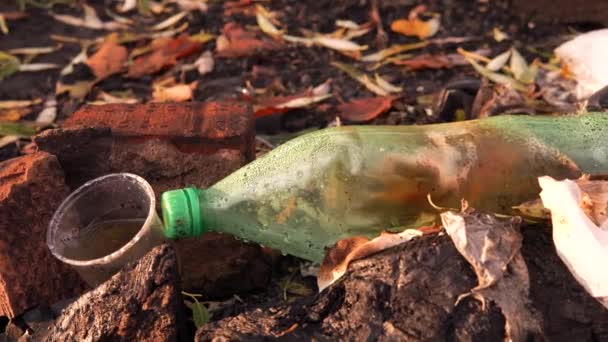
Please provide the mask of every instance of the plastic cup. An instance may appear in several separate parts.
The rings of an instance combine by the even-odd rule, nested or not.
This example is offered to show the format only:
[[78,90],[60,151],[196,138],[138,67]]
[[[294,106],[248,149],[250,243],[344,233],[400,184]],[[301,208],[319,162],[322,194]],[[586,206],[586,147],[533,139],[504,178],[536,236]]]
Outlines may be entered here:
[[85,183],[66,198],[54,214],[47,231],[47,244],[53,255],[65,263],[71,265],[90,286],[95,287],[119,271],[125,264],[139,259],[155,246],[165,241],[162,231],[162,224],[156,212],[156,200],[152,187],[142,178],[136,175],[127,173],[118,173],[104,176]]

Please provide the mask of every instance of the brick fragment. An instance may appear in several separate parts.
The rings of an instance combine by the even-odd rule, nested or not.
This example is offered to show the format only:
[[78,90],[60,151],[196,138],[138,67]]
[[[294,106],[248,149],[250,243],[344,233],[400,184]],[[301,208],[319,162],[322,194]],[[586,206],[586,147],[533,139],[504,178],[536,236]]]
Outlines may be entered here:
[[[107,105],[85,107],[74,114],[66,123],[63,128],[44,132],[33,139],[39,149],[55,154],[66,171],[66,180],[73,189],[88,180],[113,172],[128,172],[140,175],[151,183],[158,198],[163,191],[186,186],[208,187],[236,170],[254,158],[255,142],[254,122],[251,108],[243,103],[225,101],[187,104]],[[270,272],[269,258],[257,245],[242,243],[227,235],[210,234],[201,238],[185,239],[174,243],[182,272],[182,285],[186,290],[203,292],[208,296],[223,296],[264,286]]]
[[84,289],[84,285],[74,271],[52,256],[46,244],[46,230],[53,213],[70,191],[65,184],[62,170],[56,158],[48,153],[38,152],[33,154],[0,162],[0,315],[15,317],[29,308],[41,304],[48,305],[65,298],[76,295]]

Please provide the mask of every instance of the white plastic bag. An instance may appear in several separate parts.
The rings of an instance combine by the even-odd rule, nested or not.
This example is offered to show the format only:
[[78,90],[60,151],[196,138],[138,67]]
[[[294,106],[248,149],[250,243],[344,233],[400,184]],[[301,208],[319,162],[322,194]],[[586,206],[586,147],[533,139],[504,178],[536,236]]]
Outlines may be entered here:
[[[571,180],[558,181],[548,176],[539,177],[539,183],[542,189],[540,196],[545,207],[551,211],[553,228],[553,239],[559,256],[579,283],[584,287],[586,291],[598,300],[608,309],[608,270],[605,265],[608,260],[608,220],[595,224],[585,212],[585,206],[588,210],[589,203],[585,201],[588,197],[583,192],[576,182]],[[603,203],[604,208],[608,203]]]

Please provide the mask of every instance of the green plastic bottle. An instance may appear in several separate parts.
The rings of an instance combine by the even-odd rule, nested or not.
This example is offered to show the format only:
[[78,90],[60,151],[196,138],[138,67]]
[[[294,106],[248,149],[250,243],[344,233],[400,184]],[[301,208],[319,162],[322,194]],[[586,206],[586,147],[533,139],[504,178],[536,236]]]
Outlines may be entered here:
[[457,208],[464,197],[475,208],[508,214],[513,206],[536,197],[540,190],[536,178],[545,174],[557,178],[576,178],[582,173],[608,174],[608,114],[593,113],[585,115],[562,117],[534,116],[499,116],[486,119],[424,126],[349,126],[326,129],[300,136],[280,146],[207,189],[186,188],[163,193],[162,204],[166,236],[173,238],[202,235],[206,230],[225,233],[312,261],[322,261],[326,248],[340,239],[353,235],[375,236],[385,229],[391,231],[428,224],[433,221],[437,212],[426,199],[429,194],[437,206]]

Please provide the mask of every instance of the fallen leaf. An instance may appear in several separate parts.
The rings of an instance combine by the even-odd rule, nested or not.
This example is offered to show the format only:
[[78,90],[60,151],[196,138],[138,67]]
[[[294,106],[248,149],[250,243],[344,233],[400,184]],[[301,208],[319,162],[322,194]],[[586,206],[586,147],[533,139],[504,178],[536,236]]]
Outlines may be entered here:
[[398,93],[403,91],[403,87],[398,87],[390,83],[377,74],[375,74],[375,81],[380,87],[388,92],[393,93]]
[[394,45],[390,47],[369,55],[361,57],[361,61],[368,62],[377,62],[381,61],[386,58],[400,53],[416,49],[419,49],[427,46],[430,43],[426,42],[419,42],[410,44]]
[[349,40],[343,39],[333,38],[325,36],[320,35],[313,38],[313,42],[322,46],[339,51],[359,51],[366,50],[368,47],[365,45],[360,45],[356,43]]
[[372,255],[381,251],[406,242],[414,238],[422,235],[421,231],[414,229],[407,229],[402,232],[397,234],[383,232],[381,235],[371,240],[371,241],[364,237],[358,236],[346,238],[339,241],[332,247],[328,250],[322,263],[317,278],[317,284],[320,292],[321,292],[345,274],[351,262]]
[[14,122],[18,121],[25,116],[31,112],[31,109],[27,107],[15,107],[17,108],[5,109],[0,109],[0,122]]
[[254,4],[252,0],[236,0],[234,1],[227,1],[223,3],[224,11],[224,17],[228,17],[233,15],[238,14],[249,16],[255,16],[257,12],[256,8],[253,6]]
[[531,68],[520,53],[514,48],[511,49],[510,69],[513,74],[515,79],[524,83],[532,83],[536,77],[537,70]]
[[127,26],[121,23],[114,21],[102,22],[97,15],[93,7],[83,4],[82,6],[84,10],[84,17],[80,18],[68,15],[52,14],[51,15],[54,19],[61,22],[65,24],[79,27],[83,27],[91,29],[102,30],[116,30],[125,29]]
[[265,40],[258,38],[256,34],[246,30],[238,24],[232,22],[225,25],[222,30],[222,35],[217,38],[216,45],[219,57],[239,57],[250,56],[262,51],[278,50],[282,45],[272,40]]
[[214,61],[213,56],[211,51],[205,51],[194,63],[194,65],[197,69],[198,72],[201,76],[210,72],[213,71],[214,67]]
[[349,20],[342,20],[338,19],[337,21],[336,19],[335,25],[338,27],[346,28],[347,29],[356,30],[360,28],[360,25],[353,21]]
[[37,130],[40,125],[36,124],[36,123],[20,121],[21,122],[0,122],[0,136],[10,136],[25,137],[29,137],[36,134]]
[[504,52],[495,57],[486,64],[486,69],[487,69],[494,72],[494,71],[498,71],[504,67],[509,60],[511,56],[511,50],[508,50]]
[[514,217],[507,220],[501,219],[493,215],[479,212],[468,207],[464,200],[461,212],[448,211],[441,214],[441,219],[444,227],[458,251],[474,269],[479,284],[474,288],[460,295],[457,301],[456,305],[464,298],[471,297],[480,301],[483,309],[487,302],[494,302],[501,310],[505,318],[506,341],[523,341],[529,336],[540,336],[542,330],[540,320],[537,314],[529,309],[530,305],[529,291],[530,287],[530,279],[525,261],[521,252],[523,238],[519,230],[522,218]]
[[18,71],[23,72],[41,71],[45,70],[56,69],[60,67],[59,65],[51,63],[33,63],[31,64],[20,64],[19,67]]
[[188,13],[188,12],[183,11],[185,12],[178,13],[172,16],[152,27],[152,30],[158,31],[166,29],[174,25],[184,18]]
[[173,39],[163,38],[159,38],[153,41],[151,45],[154,50],[150,53],[136,59],[129,69],[126,77],[137,78],[147,74],[152,74],[158,72],[166,67],[174,65],[178,59],[191,55],[200,51],[201,44],[190,39],[187,34],[183,34],[178,37]]
[[128,52],[126,48],[116,43],[117,37],[116,35],[112,34],[101,44],[99,48],[86,62],[89,67],[97,79],[98,81],[106,78],[121,71],[128,57]]
[[371,120],[382,114],[391,108],[393,98],[386,96],[388,97],[378,97],[355,99],[339,105],[337,109],[341,118],[353,122],[366,122]]
[[466,55],[465,56],[466,60],[473,66],[475,70],[483,76],[496,83],[503,84],[508,86],[514,89],[522,91],[526,91],[527,89],[524,84],[513,78],[509,76],[495,72],[493,72],[482,66],[473,59]]
[[443,55],[437,55],[423,54],[409,59],[395,60],[391,60],[392,64],[404,66],[411,70],[432,69],[439,69],[448,68],[452,67],[452,63],[448,57]]
[[136,8],[137,6],[137,0],[123,0],[125,1],[121,4],[123,5],[118,6],[117,10],[122,13],[130,11]]
[[527,201],[517,206],[514,206],[513,209],[518,213],[527,218],[547,220],[551,218],[551,212],[545,208],[540,199],[535,200]]
[[7,53],[0,51],[0,81],[9,76],[19,71],[20,62],[18,58]]
[[331,65],[341,70],[346,73],[351,77],[363,84],[367,89],[376,94],[381,96],[385,96],[390,95],[388,91],[384,89],[376,83],[367,75],[353,67],[349,65],[343,63],[337,62],[331,62]]
[[95,83],[95,80],[83,80],[70,84],[65,84],[61,82],[56,83],[56,87],[55,94],[58,95],[68,92],[70,98],[75,99],[83,99],[90,91]]
[[187,101],[191,99],[193,95],[193,89],[195,89],[198,82],[194,82],[190,84],[178,84],[167,87],[159,86],[154,88],[152,96],[154,102],[182,102]]
[[411,10],[407,19],[400,19],[396,20],[391,23],[391,30],[398,33],[408,36],[415,36],[421,39],[424,39],[432,36],[436,34],[440,26],[440,17],[437,15],[432,16],[429,20],[421,20],[418,15],[426,11],[426,6],[420,5]]
[[275,114],[288,112],[290,110],[296,108],[302,108],[318,102],[320,102],[332,96],[330,93],[330,79],[322,84],[312,89],[310,89],[298,94],[287,96],[275,96],[257,99],[254,108],[255,117],[262,117]]
[[54,94],[48,97],[43,106],[43,108],[36,118],[36,123],[43,124],[51,124],[55,121],[57,114],[57,102]]
[[505,32],[501,31],[498,27],[494,27],[492,31],[492,34],[495,41],[498,42],[505,41],[503,40],[509,39],[509,37]]
[[9,33],[9,29],[4,16],[1,12],[0,14],[0,32],[1,32],[6,35]]
[[58,46],[54,47],[50,46],[48,47],[37,47],[19,48],[8,50],[8,54],[9,53],[13,55],[39,55],[51,53],[58,50],[61,46]]
[[38,98],[39,99],[29,100],[8,100],[0,101],[0,109],[10,109],[26,107],[42,103],[42,100]]
[[89,102],[88,104],[96,105],[113,104],[117,103],[132,104],[136,104],[141,101],[138,99],[129,91],[119,96],[101,91],[97,96],[97,101]]
[[275,39],[280,37],[284,32],[284,31],[278,29],[271,21],[270,13],[261,5],[256,5],[256,20],[258,25],[262,31],[270,36]]
[[205,0],[172,0],[169,2],[177,3],[181,10],[186,11],[199,11],[203,13],[206,13],[208,9],[208,6]]

